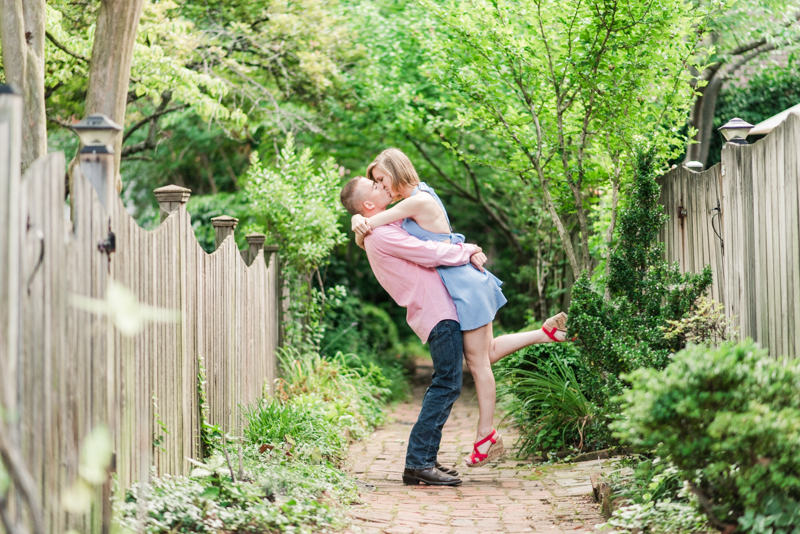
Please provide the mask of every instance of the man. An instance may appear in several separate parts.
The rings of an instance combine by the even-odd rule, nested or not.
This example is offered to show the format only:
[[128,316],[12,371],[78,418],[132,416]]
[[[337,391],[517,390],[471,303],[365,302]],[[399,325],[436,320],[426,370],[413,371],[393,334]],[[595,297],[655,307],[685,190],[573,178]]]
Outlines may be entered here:
[[[424,397],[421,411],[409,437],[403,480],[404,484],[459,485],[461,480],[444,472],[444,468],[438,468],[436,459],[444,426],[453,404],[460,394],[462,379],[463,341],[455,306],[435,267],[464,265],[471,262],[480,269],[486,259],[478,245],[439,243],[420,240],[411,236],[401,228],[399,222],[377,228],[364,239],[364,246],[372,269],[380,284],[400,306],[407,308],[407,322],[424,343],[429,343],[434,369],[433,380]],[[393,199],[388,190],[382,185],[363,177],[356,177],[348,182],[341,192],[340,200],[349,213],[368,217],[384,211]]]

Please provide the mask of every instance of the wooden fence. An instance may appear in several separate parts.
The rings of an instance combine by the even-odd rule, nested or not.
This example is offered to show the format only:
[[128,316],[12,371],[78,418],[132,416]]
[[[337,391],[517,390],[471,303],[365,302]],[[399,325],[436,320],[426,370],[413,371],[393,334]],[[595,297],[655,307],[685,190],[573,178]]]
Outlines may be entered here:
[[785,121],[764,138],[750,145],[725,144],[721,163],[699,174],[684,168],[674,169],[661,178],[661,202],[671,219],[661,232],[668,260],[678,262],[682,270],[698,272],[708,263],[714,271],[713,298],[724,304],[728,315],[733,317],[742,337],[752,337],[775,356],[800,357],[800,115],[790,114]]
[[[122,486],[147,478],[151,465],[160,473],[187,474],[190,466],[185,457],[198,458],[200,445],[200,410],[198,390],[198,357],[202,356],[207,376],[206,393],[211,422],[235,433],[241,433],[240,406],[260,399],[275,379],[280,305],[275,247],[265,247],[263,234],[247,235],[249,249],[240,253],[233,238],[236,218],[216,217],[217,250],[207,255],[196,242],[186,204],[190,191],[173,185],[156,190],[163,220],[155,231],[145,231],[128,215],[113,186],[113,154],[82,154],[70,195],[71,210],[65,202],[65,158],[58,152],[37,160],[19,180],[19,144],[8,141],[19,134],[21,97],[0,94],[0,279],[6,282],[0,295],[0,334],[5,406],[17,410],[16,426],[7,418],[40,492],[46,512],[47,531],[60,534],[71,528],[97,532],[108,519],[107,508],[85,516],[71,516],[60,511],[60,493],[76,479],[82,439],[97,425],[108,425],[113,439],[116,471]],[[73,294],[102,301],[112,280],[128,289],[137,298],[117,320],[144,316],[143,305],[181,311],[177,322],[146,322],[139,333],[127,338],[114,324],[121,302],[112,302],[106,315],[81,310],[72,305]],[[115,251],[103,252],[98,245],[114,233]],[[159,449],[153,442],[159,435],[163,440]],[[163,433],[159,419],[170,433]]]

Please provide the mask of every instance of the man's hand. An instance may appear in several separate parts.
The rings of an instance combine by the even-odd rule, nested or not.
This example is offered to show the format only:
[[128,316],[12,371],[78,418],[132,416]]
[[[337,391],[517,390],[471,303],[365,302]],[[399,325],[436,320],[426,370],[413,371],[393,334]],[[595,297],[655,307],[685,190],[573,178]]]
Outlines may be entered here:
[[368,219],[359,214],[357,214],[352,216],[351,221],[351,228],[353,232],[360,236],[364,236],[371,233],[371,229],[370,224]]
[[479,251],[474,253],[470,258],[470,263],[477,269],[482,272],[485,272],[483,266],[487,260],[487,258],[484,253],[481,251],[479,246]]

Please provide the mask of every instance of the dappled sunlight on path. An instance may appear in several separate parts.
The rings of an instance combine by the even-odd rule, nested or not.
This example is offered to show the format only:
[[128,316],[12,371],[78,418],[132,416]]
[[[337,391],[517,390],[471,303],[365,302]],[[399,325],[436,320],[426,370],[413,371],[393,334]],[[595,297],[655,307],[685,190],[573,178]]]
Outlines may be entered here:
[[[591,471],[599,471],[604,461],[592,461],[569,465],[533,468],[529,462],[515,459],[509,451],[497,461],[480,468],[466,468],[463,459],[471,449],[477,418],[477,404],[473,389],[465,388],[445,426],[439,461],[447,466],[456,465],[464,484],[458,487],[406,486],[401,481],[408,435],[420,409],[424,387],[417,387],[411,402],[398,405],[384,426],[363,442],[352,444],[350,455],[352,472],[359,480],[374,487],[365,486],[362,492],[363,505],[355,506],[349,511],[354,524],[348,532],[403,534],[554,532],[590,532],[596,524],[603,522],[598,506],[593,501],[589,475]],[[513,445],[517,437],[512,428],[500,428],[507,448]]]

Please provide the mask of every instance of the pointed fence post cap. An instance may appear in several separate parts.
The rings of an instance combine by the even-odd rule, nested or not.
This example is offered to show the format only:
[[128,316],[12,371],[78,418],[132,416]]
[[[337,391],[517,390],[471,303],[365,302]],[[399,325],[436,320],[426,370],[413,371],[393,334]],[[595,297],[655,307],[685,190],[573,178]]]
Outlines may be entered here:
[[186,203],[191,195],[191,190],[183,187],[172,184],[155,189],[154,192],[156,198],[159,203],[168,202],[177,202]]

